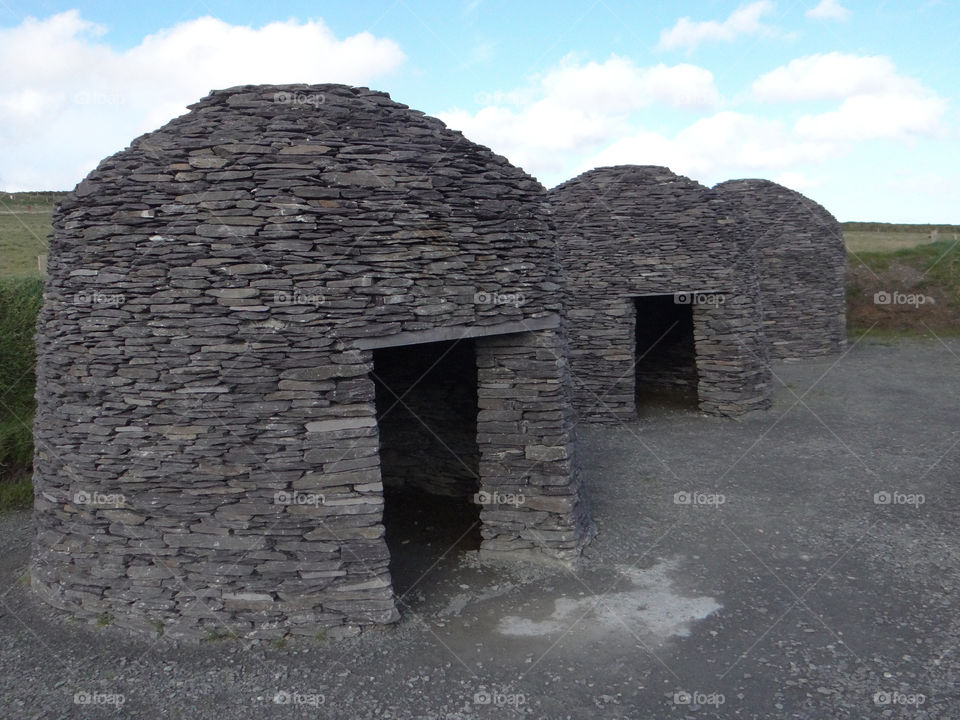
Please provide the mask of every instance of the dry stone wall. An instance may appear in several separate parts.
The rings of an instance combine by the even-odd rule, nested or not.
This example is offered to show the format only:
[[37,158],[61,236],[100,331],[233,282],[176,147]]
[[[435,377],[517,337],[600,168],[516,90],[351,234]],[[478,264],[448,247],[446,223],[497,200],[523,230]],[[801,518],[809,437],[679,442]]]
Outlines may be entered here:
[[589,533],[574,455],[556,245],[538,183],[505,160],[379,92],[337,85],[240,87],[211,93],[183,115],[99,164],[55,212],[44,304],[37,324],[36,533],[31,569],[33,585],[49,602],[85,617],[109,616],[117,625],[192,639],[232,632],[248,637],[274,637],[290,633],[341,636],[396,619],[385,536],[372,354],[381,346],[478,336],[479,446],[483,490],[524,487],[527,497],[522,510],[484,506],[483,547],[492,552],[520,548],[562,558],[575,555]]
[[844,348],[846,340],[845,299],[845,274],[846,254],[841,225],[826,209],[801,194],[768,180],[733,180],[718,184],[715,189],[734,203],[743,221],[745,232],[756,258],[764,311],[765,332],[770,343],[772,358],[795,359],[839,352]]
[[700,408],[707,413],[733,416],[769,407],[769,368],[753,258],[743,248],[740,225],[730,204],[715,192],[660,166],[617,166],[594,169],[554,188],[547,194],[556,226],[566,287],[565,294],[571,346],[570,360],[576,408],[583,417],[604,423],[635,418],[635,360],[640,349],[634,346],[637,323],[635,297],[674,294],[678,302],[692,302]]
[[566,341],[564,332],[538,331],[515,337],[487,337],[477,343],[478,385],[478,435],[481,487],[484,502],[481,511],[482,552],[488,556],[536,555],[540,548],[549,547],[560,560],[577,557],[581,544],[596,531],[590,519],[588,500],[580,481],[580,470],[576,454],[575,415],[572,404]]

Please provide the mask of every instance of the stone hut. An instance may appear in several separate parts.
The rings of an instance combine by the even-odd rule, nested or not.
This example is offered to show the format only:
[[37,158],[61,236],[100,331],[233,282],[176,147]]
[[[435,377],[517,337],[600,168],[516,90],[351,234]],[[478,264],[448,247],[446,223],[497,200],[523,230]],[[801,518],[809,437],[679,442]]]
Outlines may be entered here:
[[103,161],[55,212],[45,299],[38,326],[33,585],[47,601],[82,617],[108,617],[119,626],[190,638],[226,633],[255,638],[293,634],[343,636],[398,619],[384,518],[405,493],[424,493],[475,512],[481,554],[571,559],[590,535],[576,462],[555,236],[544,210],[542,186],[502,158],[380,92],[337,85],[246,86],[213,92],[184,114]]
[[844,348],[846,340],[845,304],[845,276],[846,254],[841,225],[825,208],[801,194],[769,180],[749,179],[726,181],[715,186],[715,190],[734,203],[745,224],[745,233],[752,245],[756,261],[764,313],[765,330],[770,346],[771,357],[779,359],[796,359],[838,352]]
[[575,404],[582,417],[604,422],[632,419],[650,394],[686,394],[704,413],[733,416],[769,407],[770,377],[753,260],[743,249],[740,226],[729,203],[713,191],[666,168],[653,166],[617,166],[593,169],[552,189],[547,195],[556,226],[565,280]]

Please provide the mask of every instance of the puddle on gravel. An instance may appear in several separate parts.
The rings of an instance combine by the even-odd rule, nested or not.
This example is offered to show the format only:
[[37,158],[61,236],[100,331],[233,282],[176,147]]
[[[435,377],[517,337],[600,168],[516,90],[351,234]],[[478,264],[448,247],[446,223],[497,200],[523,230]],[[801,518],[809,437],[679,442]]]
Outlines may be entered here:
[[541,619],[512,615],[502,617],[496,627],[498,633],[505,636],[522,637],[536,637],[568,632],[572,628],[578,635],[582,632],[593,634],[628,631],[660,641],[673,637],[686,637],[690,631],[690,624],[707,617],[723,607],[709,596],[688,597],[678,593],[670,576],[678,564],[676,560],[664,560],[646,570],[624,565],[615,566],[618,575],[631,586],[629,590],[595,594],[578,599],[564,597],[553,599],[553,613]]

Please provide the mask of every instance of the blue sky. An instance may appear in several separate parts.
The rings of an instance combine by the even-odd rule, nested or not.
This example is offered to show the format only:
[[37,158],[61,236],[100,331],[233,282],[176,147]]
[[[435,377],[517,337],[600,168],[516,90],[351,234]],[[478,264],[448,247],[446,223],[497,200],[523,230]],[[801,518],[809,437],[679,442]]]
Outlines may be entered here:
[[819,200],[841,220],[960,223],[960,5],[950,0],[863,2],[856,0],[781,0],[677,2],[468,0],[441,2],[287,2],[280,10],[261,2],[1,2],[0,9],[0,185],[1,190],[72,188],[99,160],[176,115],[212,88],[260,82],[348,82],[388,91],[395,99],[438,117],[526,169],[549,187],[595,166],[625,163],[662,164],[709,185],[733,177],[768,177]]

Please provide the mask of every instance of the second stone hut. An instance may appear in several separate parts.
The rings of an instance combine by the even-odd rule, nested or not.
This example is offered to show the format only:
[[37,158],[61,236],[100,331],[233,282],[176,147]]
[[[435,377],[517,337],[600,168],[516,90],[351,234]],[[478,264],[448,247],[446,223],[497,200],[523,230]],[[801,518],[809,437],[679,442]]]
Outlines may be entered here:
[[635,418],[638,403],[664,392],[689,396],[707,414],[734,416],[769,407],[770,375],[754,262],[739,234],[736,216],[730,204],[717,193],[664,167],[627,165],[593,169],[549,191],[548,196],[556,226],[565,286],[565,302],[570,334],[570,365],[573,376],[575,405],[583,418],[611,422]]

